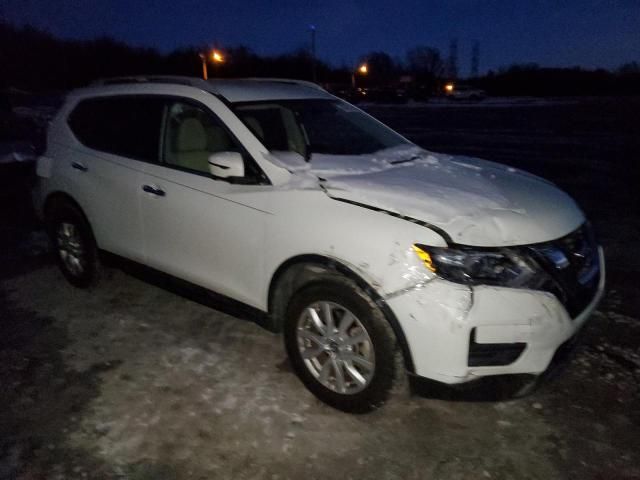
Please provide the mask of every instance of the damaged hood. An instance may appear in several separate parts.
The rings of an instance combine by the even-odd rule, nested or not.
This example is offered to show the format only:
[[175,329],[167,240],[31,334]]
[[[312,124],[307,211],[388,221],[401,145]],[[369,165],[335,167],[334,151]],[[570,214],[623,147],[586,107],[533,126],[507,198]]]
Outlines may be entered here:
[[381,209],[427,222],[445,231],[455,243],[478,246],[504,246],[536,243],[556,239],[576,229],[584,220],[583,214],[571,198],[552,184],[531,174],[495,163],[467,157],[434,154],[413,146],[403,146],[369,155],[343,156],[314,154],[310,172],[320,178],[328,195],[333,198],[346,200]]

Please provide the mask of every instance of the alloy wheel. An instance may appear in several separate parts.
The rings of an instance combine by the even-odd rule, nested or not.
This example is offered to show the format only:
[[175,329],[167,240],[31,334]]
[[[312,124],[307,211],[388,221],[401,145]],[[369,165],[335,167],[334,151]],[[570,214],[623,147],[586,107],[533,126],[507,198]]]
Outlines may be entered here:
[[58,254],[68,272],[78,277],[84,273],[86,266],[86,255],[81,236],[78,227],[71,223],[63,222],[59,224],[56,232],[57,246]]
[[296,336],[299,352],[307,369],[324,387],[341,394],[351,395],[362,391],[371,381],[375,372],[375,359],[373,343],[365,327],[353,313],[337,303],[326,301],[318,301],[305,308],[299,317],[297,323]]

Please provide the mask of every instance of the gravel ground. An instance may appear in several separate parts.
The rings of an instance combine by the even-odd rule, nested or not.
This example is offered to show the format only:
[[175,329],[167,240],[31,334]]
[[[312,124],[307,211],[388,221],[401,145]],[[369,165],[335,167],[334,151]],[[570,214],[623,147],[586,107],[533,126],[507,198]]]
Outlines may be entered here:
[[583,338],[566,370],[529,396],[519,399],[502,398],[490,389],[456,392],[422,389],[420,395],[404,395],[373,414],[357,416],[337,412],[315,400],[289,370],[281,338],[262,329],[255,314],[232,303],[185,291],[174,285],[135,270],[111,268],[100,286],[90,291],[77,290],[65,283],[46,251],[46,241],[30,214],[23,185],[7,181],[0,208],[4,220],[0,233],[0,479],[180,479],[184,478],[275,479],[321,478],[368,479],[640,479],[640,356],[640,303],[636,278],[640,270],[640,223],[636,163],[640,134],[636,116],[640,101],[610,99],[547,105],[486,108],[370,107],[372,113],[432,150],[474,154],[528,169],[551,178],[577,198],[594,221],[608,255],[609,293],[585,330]]

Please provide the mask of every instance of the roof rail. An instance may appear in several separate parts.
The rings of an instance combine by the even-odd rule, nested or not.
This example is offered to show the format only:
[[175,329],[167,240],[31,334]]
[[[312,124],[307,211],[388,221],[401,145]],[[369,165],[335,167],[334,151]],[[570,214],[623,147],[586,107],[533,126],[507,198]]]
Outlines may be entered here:
[[300,85],[305,86],[319,90],[326,91],[321,86],[315,83],[309,81],[294,79],[281,78],[259,77],[247,77],[249,78],[244,78],[245,80],[281,83],[290,84],[296,84]]
[[200,85],[205,81],[196,77],[165,75],[142,75],[138,76],[127,76],[107,78],[97,80],[91,83],[92,86],[99,86],[138,83],[164,83],[194,86]]
[[216,82],[222,84],[228,82],[239,81],[280,83],[284,84],[304,86],[315,90],[326,91],[322,87],[312,82],[302,80],[281,78],[254,77],[248,78],[214,78],[207,81],[198,77],[194,77],[173,75],[136,75],[132,76],[127,76],[107,78],[97,80],[91,83],[91,86],[101,86],[131,84],[158,83],[190,86],[198,88],[217,94]]

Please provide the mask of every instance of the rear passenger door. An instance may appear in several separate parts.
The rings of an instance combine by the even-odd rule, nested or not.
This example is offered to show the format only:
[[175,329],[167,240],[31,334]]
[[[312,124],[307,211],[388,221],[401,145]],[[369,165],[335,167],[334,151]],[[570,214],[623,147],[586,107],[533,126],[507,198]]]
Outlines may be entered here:
[[140,175],[145,164],[159,161],[160,135],[164,105],[162,98],[142,95],[110,95],[81,99],[68,117],[68,124],[80,145],[70,147],[64,155],[65,162],[61,167],[69,170],[65,176],[69,184],[66,188],[80,204],[87,214],[99,247],[137,261],[143,261],[145,257],[142,224],[140,216],[141,180]]
[[[249,304],[256,305],[261,289],[263,262],[261,253],[264,235],[266,196],[271,189],[261,178],[261,172],[230,131],[208,106],[188,99],[166,98],[161,149],[161,163],[157,165],[146,164],[142,185],[145,192],[141,201],[147,263],[153,267]],[[208,157],[213,153],[230,151],[240,152],[245,160],[245,177],[242,183],[233,183],[213,178],[209,171]]]

